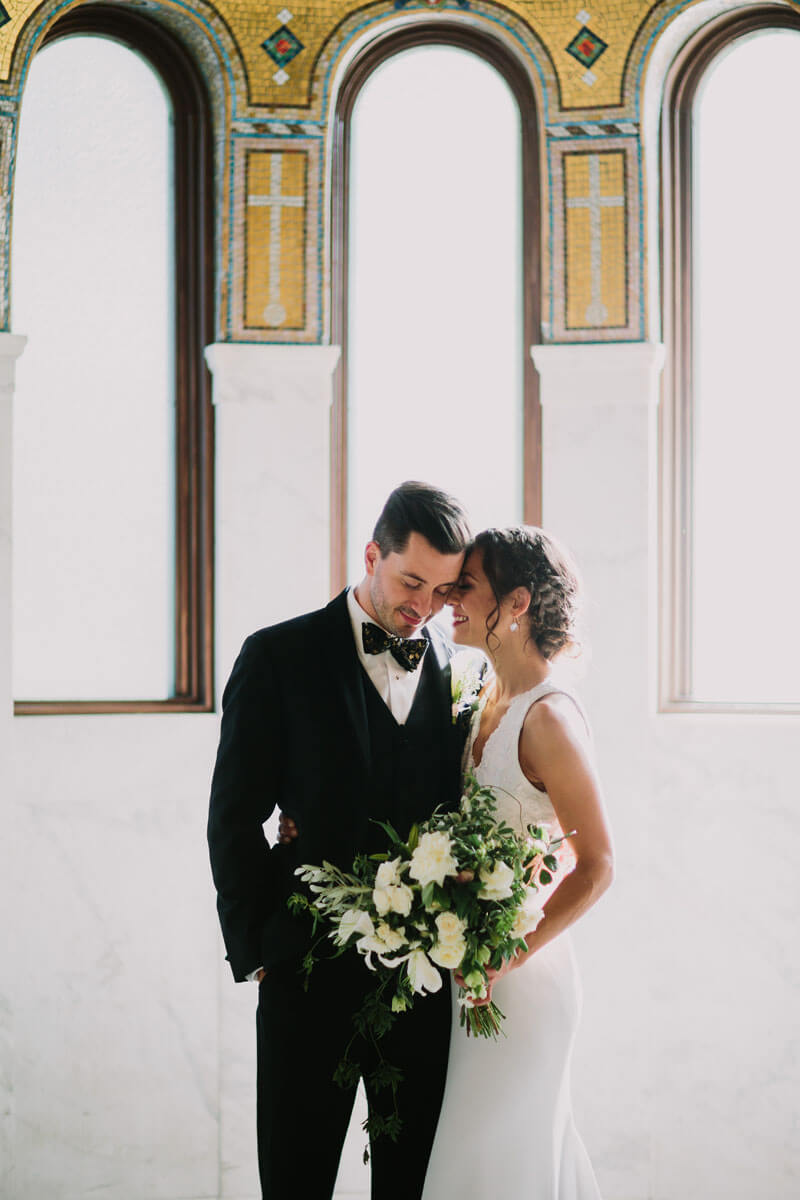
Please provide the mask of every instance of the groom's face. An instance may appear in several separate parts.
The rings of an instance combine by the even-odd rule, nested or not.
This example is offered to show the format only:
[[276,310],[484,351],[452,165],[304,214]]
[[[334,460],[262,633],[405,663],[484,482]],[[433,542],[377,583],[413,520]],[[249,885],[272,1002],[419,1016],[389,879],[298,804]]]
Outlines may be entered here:
[[426,621],[441,610],[451,589],[459,578],[464,554],[441,554],[420,533],[412,532],[404,550],[381,555],[377,542],[368,543],[365,554],[367,593],[365,606],[385,630],[401,637],[413,637]]

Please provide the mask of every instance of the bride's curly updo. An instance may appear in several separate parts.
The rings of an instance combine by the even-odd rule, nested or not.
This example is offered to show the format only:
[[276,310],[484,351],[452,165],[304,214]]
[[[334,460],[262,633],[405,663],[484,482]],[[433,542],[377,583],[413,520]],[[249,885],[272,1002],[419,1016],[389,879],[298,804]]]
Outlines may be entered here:
[[478,534],[472,548],[481,551],[483,570],[493,591],[497,605],[487,621],[487,630],[492,633],[499,619],[499,605],[517,587],[527,588],[531,595],[530,607],[520,620],[528,624],[528,634],[544,657],[549,660],[568,647],[577,649],[576,626],[580,594],[580,580],[575,566],[566,550],[540,528],[527,525],[503,529],[489,528]]

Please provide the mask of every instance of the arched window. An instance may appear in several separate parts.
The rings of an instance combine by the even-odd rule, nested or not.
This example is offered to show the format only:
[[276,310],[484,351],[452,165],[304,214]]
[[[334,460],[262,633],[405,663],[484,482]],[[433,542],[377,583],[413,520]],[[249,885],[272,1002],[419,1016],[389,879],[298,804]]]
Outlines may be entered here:
[[22,102],[13,209],[12,290],[14,329],[30,338],[18,365],[14,449],[14,688],[16,713],[206,710],[212,706],[212,418],[202,349],[213,337],[211,277],[210,129],[206,98],[195,67],[178,43],[155,23],[135,13],[86,5],[59,21],[31,65]]
[[672,189],[667,194],[665,330],[669,352],[664,414],[665,609],[662,702],[665,708],[800,709],[800,556],[796,550],[800,489],[795,450],[800,440],[800,389],[797,382],[796,347],[800,316],[797,281],[800,270],[800,166],[794,149],[800,102],[800,17],[773,7],[726,20],[687,46],[669,81],[665,148]]
[[343,349],[334,414],[333,508],[334,516],[333,576],[338,585],[359,572],[362,549],[385,494],[404,478],[421,478],[450,490],[466,503],[476,525],[540,519],[540,424],[537,382],[529,347],[540,340],[538,266],[539,227],[538,132],[531,84],[519,64],[497,44],[469,30],[435,23],[387,36],[354,63],[338,99],[334,156],[334,338]]

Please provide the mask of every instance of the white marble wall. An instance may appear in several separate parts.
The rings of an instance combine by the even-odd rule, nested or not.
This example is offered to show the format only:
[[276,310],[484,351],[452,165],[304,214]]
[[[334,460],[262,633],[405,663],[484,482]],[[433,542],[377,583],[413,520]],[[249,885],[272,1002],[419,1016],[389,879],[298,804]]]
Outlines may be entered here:
[[[607,1200],[789,1199],[796,1195],[800,1158],[791,1116],[798,1087],[796,877],[797,718],[657,715],[654,684],[655,424],[659,350],[634,346],[549,347],[536,353],[544,405],[545,523],[566,539],[582,563],[590,595],[591,665],[583,686],[591,710],[618,850],[618,882],[574,933],[584,977],[585,1007],[574,1072],[574,1103]],[[254,1200],[254,989],[234,984],[223,958],[204,846],[206,801],[217,735],[217,715],[10,717],[9,403],[0,379],[0,781],[6,837],[0,839],[0,900],[7,930],[0,988],[0,1195],[11,1200],[80,1200],[98,1191],[111,1200]],[[218,681],[220,687],[246,632],[327,599],[327,416],[335,349],[325,348],[217,347],[211,353],[217,405]],[[339,1196],[367,1196],[359,1130],[354,1127],[340,1175]]]
[[[0,838],[0,903],[6,918],[13,910],[12,904],[2,902],[11,897],[4,889],[3,881],[9,878],[19,847],[17,843],[11,803],[13,785],[11,756],[13,724],[11,698],[11,521],[13,387],[16,360],[24,349],[25,339],[0,332],[0,809],[3,813],[6,835]],[[11,1195],[15,1132],[14,1070],[14,1028],[7,970],[0,973],[0,1196]]]
[[[534,357],[542,378],[545,471],[544,524],[562,535],[581,562],[589,596],[591,664],[582,687],[589,703],[616,840],[618,872],[613,890],[574,931],[585,984],[585,1010],[574,1070],[575,1106],[607,1200],[704,1200],[711,1195],[746,1200],[762,1195],[787,1200],[797,1194],[800,1154],[796,1117],[800,1036],[797,1023],[800,953],[794,928],[800,893],[792,864],[800,847],[800,825],[796,818],[799,718],[656,713],[656,410],[659,349],[647,345],[539,348]],[[758,652],[745,635],[732,654]]]

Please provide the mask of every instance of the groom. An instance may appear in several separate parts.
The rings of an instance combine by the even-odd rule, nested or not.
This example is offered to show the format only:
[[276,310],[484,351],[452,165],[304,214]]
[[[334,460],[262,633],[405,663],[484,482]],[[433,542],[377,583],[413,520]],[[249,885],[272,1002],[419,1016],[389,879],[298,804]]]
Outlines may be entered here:
[[[463,510],[453,498],[423,483],[407,482],[391,492],[366,549],[364,579],[320,610],[257,632],[245,641],[224,693],[220,743],[212,785],[208,835],[222,931],[235,980],[258,979],[258,1137],[261,1184],[264,1200],[330,1200],[356,1089],[338,1087],[331,1078],[350,1044],[349,1057],[359,1063],[371,1114],[391,1116],[391,1093],[373,1080],[379,1061],[373,1046],[355,1034],[352,1019],[374,982],[354,952],[317,962],[306,991],[299,966],[311,943],[310,924],[287,910],[286,897],[296,888],[295,867],[327,860],[349,870],[356,853],[383,850],[384,836],[376,821],[390,821],[403,837],[437,806],[457,803],[463,733],[452,724],[448,643],[427,621],[442,608],[450,588],[457,582],[470,534]],[[396,1143],[381,1135],[372,1146],[372,1200],[415,1200],[421,1193],[444,1088],[450,1023],[449,992],[445,986],[398,1018],[379,1046],[386,1060],[403,1072],[397,1100],[402,1129]],[[261,827],[277,806],[294,819],[299,835],[292,843],[268,845]]]

